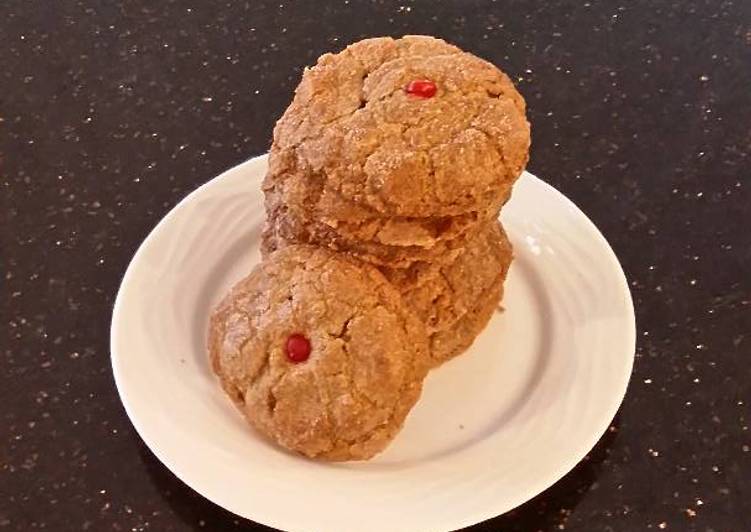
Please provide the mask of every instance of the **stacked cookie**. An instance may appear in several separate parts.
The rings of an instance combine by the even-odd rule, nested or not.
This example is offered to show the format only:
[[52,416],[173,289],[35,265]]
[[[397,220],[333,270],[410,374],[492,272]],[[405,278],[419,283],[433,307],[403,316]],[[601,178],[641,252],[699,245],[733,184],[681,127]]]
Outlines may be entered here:
[[507,76],[491,64],[436,38],[409,35],[400,39],[380,38],[361,41],[336,54],[323,55],[315,66],[305,72],[292,102],[276,126],[264,187],[268,217],[263,250],[266,254],[291,243],[307,243],[347,253],[379,267],[402,293],[426,325],[431,336],[431,355],[436,365],[464,350],[482,329],[501,298],[503,281],[511,259],[511,247],[496,218],[527,161],[530,138],[524,102]]
[[530,139],[523,99],[500,69],[437,38],[412,36],[399,39],[383,38],[363,40],[336,54],[324,54],[313,68],[306,70],[292,102],[276,126],[264,185],[267,220],[262,247],[263,261],[229,293],[213,312],[209,332],[210,363],[228,395],[253,426],[280,445],[309,457],[333,460],[367,459],[383,449],[395,436],[418,397],[428,369],[464,351],[484,327],[500,301],[513,250],[497,218],[527,160]]

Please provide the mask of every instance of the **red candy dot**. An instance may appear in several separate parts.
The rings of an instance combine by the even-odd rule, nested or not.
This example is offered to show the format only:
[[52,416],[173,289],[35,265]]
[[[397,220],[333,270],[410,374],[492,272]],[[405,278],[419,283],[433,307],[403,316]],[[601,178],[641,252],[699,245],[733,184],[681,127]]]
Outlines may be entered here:
[[431,98],[436,94],[437,88],[434,82],[427,80],[413,80],[406,86],[405,91],[409,94],[422,98]]
[[289,360],[294,363],[300,363],[305,361],[310,357],[311,347],[309,340],[304,336],[300,334],[293,334],[288,337],[286,344],[286,353]]

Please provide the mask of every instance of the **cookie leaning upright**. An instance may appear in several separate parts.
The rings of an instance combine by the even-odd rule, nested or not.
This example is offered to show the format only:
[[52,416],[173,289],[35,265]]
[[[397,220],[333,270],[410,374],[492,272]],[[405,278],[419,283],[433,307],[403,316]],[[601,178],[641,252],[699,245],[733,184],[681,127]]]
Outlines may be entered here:
[[209,333],[209,349],[212,366],[227,394],[255,427],[282,446],[307,456],[332,460],[366,459],[381,451],[396,434],[419,396],[428,365],[427,335],[423,325],[404,305],[399,294],[375,268],[347,256],[311,246],[291,246],[271,255],[233,288],[212,314]]
[[426,326],[430,337],[431,363],[436,366],[464,351],[482,330],[498,307],[503,294],[503,286],[513,258],[512,246],[500,222],[496,221],[485,226],[476,237],[470,239],[462,252],[453,260],[438,264],[416,263],[411,268],[380,268],[383,273],[402,295],[403,300]]
[[530,138],[523,100],[507,76],[491,64],[435,38],[410,36],[399,39],[383,38],[362,40],[337,54],[324,54],[313,68],[306,70],[292,102],[275,127],[268,172],[264,184],[270,231],[283,240],[308,242],[357,253],[376,262],[388,262],[405,247],[437,248],[436,258],[442,253],[440,243],[456,239],[455,248],[496,215],[526,163]]

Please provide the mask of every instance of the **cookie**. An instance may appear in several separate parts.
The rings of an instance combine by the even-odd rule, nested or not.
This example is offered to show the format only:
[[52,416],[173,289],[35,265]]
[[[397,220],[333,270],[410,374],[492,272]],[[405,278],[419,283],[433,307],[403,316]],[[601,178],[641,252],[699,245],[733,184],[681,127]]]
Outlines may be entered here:
[[[408,36],[400,39],[380,38],[363,40],[336,54],[324,54],[313,68],[306,70],[292,102],[276,126],[264,188],[268,190],[289,179],[292,187],[307,187],[309,179],[320,179],[324,190],[378,213],[382,217],[443,217],[497,210],[527,162],[530,139],[524,101],[507,76],[493,65],[440,40],[422,36]],[[304,193],[320,214],[319,196]]]
[[503,295],[505,272],[497,278],[489,290],[480,298],[475,306],[448,329],[433,333],[430,337],[430,348],[433,365],[436,366],[462,353],[471,346],[474,341],[487,325],[493,315],[499,308]]
[[208,344],[212,366],[226,392],[253,426],[281,446],[309,457],[330,460],[358,460],[370,458],[387,446],[396,434],[420,394],[429,359],[426,332],[421,322],[405,307],[399,294],[376,268],[344,255],[309,246],[290,246],[270,255],[231,290],[211,315]]
[[499,207],[509,199],[510,189],[500,189],[498,198],[493,201],[490,206],[480,211],[472,211],[452,216],[430,216],[420,217],[398,216],[384,216],[370,208],[351,201],[339,194],[323,188],[322,180],[315,175],[303,180],[291,179],[281,180],[268,184],[264,191],[266,211],[271,213],[284,209],[286,215],[296,218],[303,225],[315,222],[325,225],[344,239],[351,241],[369,242],[391,246],[409,246],[432,247],[439,241],[459,237],[475,227],[489,222],[497,217]]
[[381,270],[389,281],[400,291],[405,302],[425,324],[429,333],[444,331],[450,328],[466,314],[476,308],[478,304],[497,283],[498,278],[504,278],[512,260],[512,247],[500,223],[496,221],[486,225],[482,231],[468,242],[466,247],[453,261],[438,265],[419,263],[407,269],[382,268]]
[[262,238],[261,252],[264,256],[279,248],[294,244],[310,244],[353,255],[370,264],[395,268],[406,268],[418,262],[431,262],[442,263],[452,260],[463,250],[467,243],[481,227],[471,227],[467,233],[453,239],[437,241],[432,247],[414,246],[400,246],[386,245],[370,241],[362,241],[345,238],[330,227],[317,221],[311,220],[304,222],[285,209],[274,212],[267,212],[267,219]]

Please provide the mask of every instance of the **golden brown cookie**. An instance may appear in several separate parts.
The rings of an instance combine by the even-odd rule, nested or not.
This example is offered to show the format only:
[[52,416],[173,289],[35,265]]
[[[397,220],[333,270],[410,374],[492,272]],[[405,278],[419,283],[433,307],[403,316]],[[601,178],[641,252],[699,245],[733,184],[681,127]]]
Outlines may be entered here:
[[298,224],[305,226],[315,222],[325,226],[347,241],[372,243],[389,246],[415,246],[431,248],[439,241],[456,238],[498,217],[498,207],[509,199],[511,190],[503,188],[498,190],[499,197],[493,201],[489,207],[452,216],[430,216],[420,217],[398,216],[383,216],[375,210],[349,200],[338,193],[325,189],[320,178],[313,175],[304,180],[287,179],[268,184],[265,190],[265,204],[267,212],[271,214],[283,209],[286,216],[295,218]]
[[505,279],[505,271],[494,283],[488,291],[480,298],[475,306],[448,329],[433,333],[430,338],[431,355],[434,367],[462,353],[469,348],[488,323],[494,313],[498,309],[503,296],[503,290]]
[[436,265],[423,263],[418,263],[407,269],[380,268],[385,276],[400,292],[405,302],[425,324],[429,333],[444,331],[453,327],[463,316],[477,307],[478,301],[482,301],[497,283],[499,278],[504,278],[512,260],[512,247],[500,223],[496,221],[486,225],[477,236],[468,241],[466,248],[451,262]]
[[467,242],[482,226],[473,226],[465,233],[452,239],[438,241],[431,247],[386,245],[370,241],[362,241],[345,238],[330,227],[317,221],[311,220],[304,222],[283,208],[277,211],[267,211],[267,218],[262,240],[261,252],[264,256],[279,248],[295,244],[310,244],[353,255],[371,264],[396,268],[406,268],[418,262],[432,262],[441,263],[453,260],[464,248]]
[[310,457],[331,460],[353,460],[369,458],[386,447],[400,429],[405,418],[418,398],[428,365],[427,336],[423,325],[404,305],[399,294],[377,269],[347,256],[308,246],[289,246],[271,255],[233,288],[211,315],[208,344],[212,366],[226,392],[250,422],[261,432],[282,446]]
[[[315,66],[305,71],[292,103],[276,125],[264,189],[269,190],[290,179],[285,189],[299,187],[312,204],[311,211],[321,214],[320,198],[326,190],[385,217],[441,217],[490,212],[498,208],[527,162],[530,139],[524,101],[506,75],[493,65],[440,40],[422,36],[408,36],[400,39],[380,38],[363,40],[336,54],[324,54]],[[321,180],[320,195],[312,194],[309,179]],[[342,222],[340,214],[327,213],[336,221]]]

